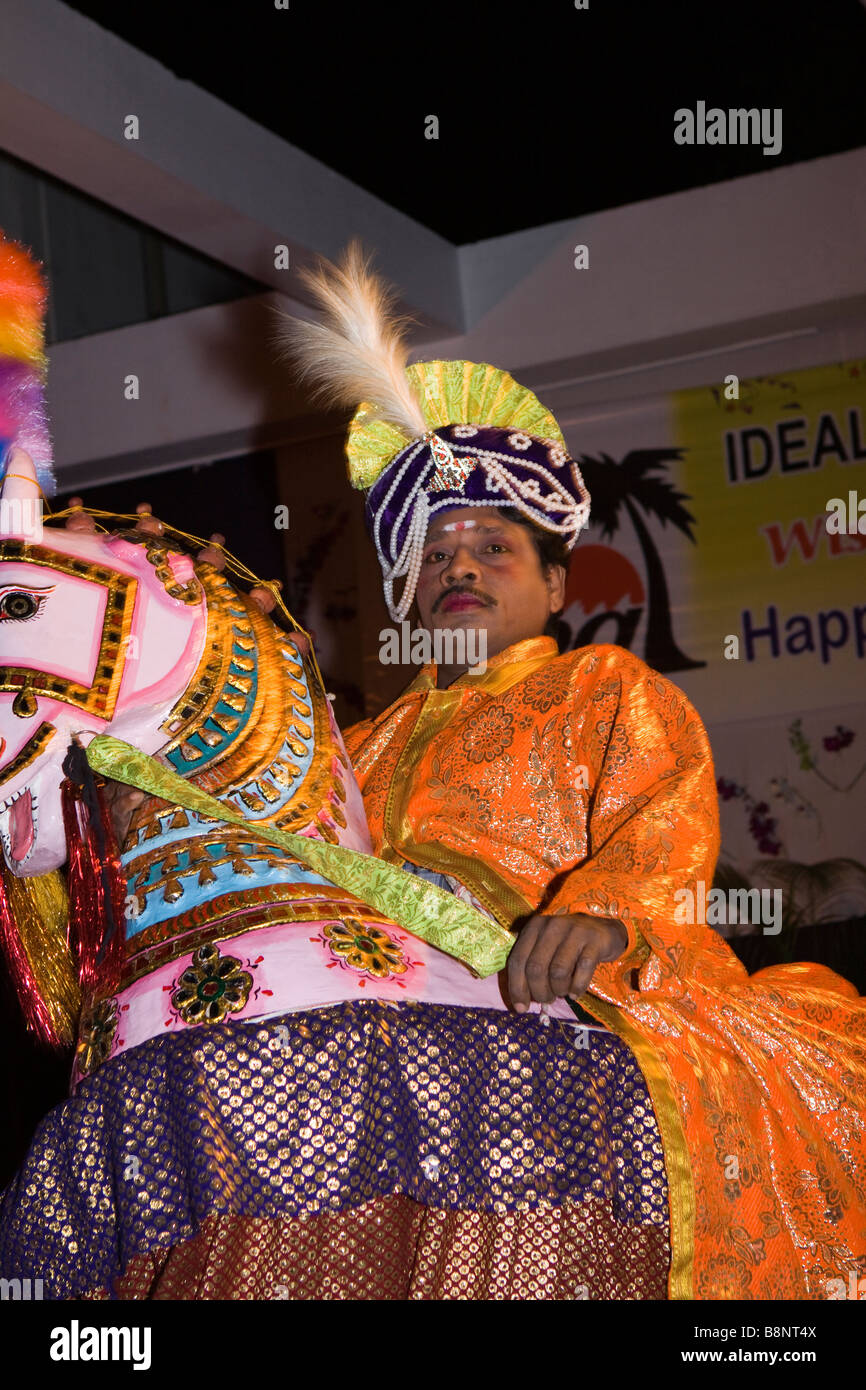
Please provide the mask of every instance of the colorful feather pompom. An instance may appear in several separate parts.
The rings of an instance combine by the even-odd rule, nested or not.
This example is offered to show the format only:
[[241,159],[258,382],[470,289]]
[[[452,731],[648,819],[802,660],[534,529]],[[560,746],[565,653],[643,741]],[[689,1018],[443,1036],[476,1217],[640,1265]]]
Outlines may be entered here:
[[22,246],[0,233],[0,461],[5,461],[11,445],[17,444],[32,455],[40,484],[47,495],[54,492],[51,445],[45,400],[46,356],[44,350],[44,324],[47,300],[47,286],[40,266]]

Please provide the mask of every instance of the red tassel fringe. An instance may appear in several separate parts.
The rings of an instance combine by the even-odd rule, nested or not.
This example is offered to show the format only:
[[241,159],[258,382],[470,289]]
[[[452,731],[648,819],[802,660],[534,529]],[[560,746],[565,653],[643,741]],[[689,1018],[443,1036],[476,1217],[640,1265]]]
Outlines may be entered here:
[[106,847],[105,858],[100,860],[94,828],[79,787],[66,778],[61,786],[62,807],[68,854],[69,945],[83,992],[102,995],[118,988],[124,956],[126,885],[108,812],[97,787],[97,798]]

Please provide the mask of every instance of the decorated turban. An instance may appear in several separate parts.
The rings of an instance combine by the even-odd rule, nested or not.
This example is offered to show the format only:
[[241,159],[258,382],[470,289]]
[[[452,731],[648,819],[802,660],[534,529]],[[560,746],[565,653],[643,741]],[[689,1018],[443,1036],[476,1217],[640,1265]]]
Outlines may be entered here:
[[[369,271],[357,245],[353,243],[340,267],[327,264],[303,277],[326,314],[324,324],[287,318],[278,338],[302,373],[329,403],[356,406],[345,445],[350,483],[366,493],[365,518],[382,568],[386,603],[394,622],[404,619],[414,597],[428,525],[433,515],[448,508],[472,506],[517,508],[535,525],[560,535],[570,551],[589,519],[590,498],[577,465],[569,455],[554,416],[502,369],[461,360],[420,362],[407,367],[400,323],[389,312],[392,295]],[[406,580],[398,601],[394,597],[395,580]]]

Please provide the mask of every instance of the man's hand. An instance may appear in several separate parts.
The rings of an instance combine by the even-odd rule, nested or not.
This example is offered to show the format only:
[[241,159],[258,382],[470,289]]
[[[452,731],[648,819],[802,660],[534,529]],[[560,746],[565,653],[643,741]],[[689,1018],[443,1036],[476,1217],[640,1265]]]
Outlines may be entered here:
[[515,1010],[519,1013],[526,1011],[531,1000],[545,1004],[568,995],[579,997],[588,988],[597,964],[617,959],[625,950],[628,938],[625,927],[618,921],[585,914],[556,916],[533,915],[522,927],[508,958],[507,968],[508,990]]

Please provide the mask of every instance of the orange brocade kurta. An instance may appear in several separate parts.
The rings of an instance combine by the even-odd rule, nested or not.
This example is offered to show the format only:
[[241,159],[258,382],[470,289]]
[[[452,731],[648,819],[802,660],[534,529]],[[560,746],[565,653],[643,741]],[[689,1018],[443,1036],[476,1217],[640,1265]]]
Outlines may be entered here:
[[629,937],[625,956],[597,968],[583,1005],[630,1045],[647,1080],[664,1142],[671,1208],[671,1298],[827,1299],[866,1273],[866,1189],[863,1122],[866,1099],[866,1003],[842,977],[820,965],[798,964],[768,968],[750,977],[718,932],[702,924],[684,925],[681,889],[710,888],[719,848],[718,806],[712,755],[702,722],[683,692],[632,654],[614,645],[589,646],[561,655],[551,637],[518,642],[488,661],[484,675],[467,675],[441,691],[431,662],[386,712],[347,731],[345,742],[362,790],[376,853],[455,876],[506,926],[525,913],[590,913],[622,920]]

